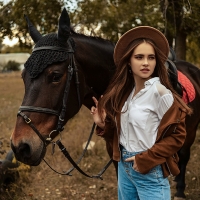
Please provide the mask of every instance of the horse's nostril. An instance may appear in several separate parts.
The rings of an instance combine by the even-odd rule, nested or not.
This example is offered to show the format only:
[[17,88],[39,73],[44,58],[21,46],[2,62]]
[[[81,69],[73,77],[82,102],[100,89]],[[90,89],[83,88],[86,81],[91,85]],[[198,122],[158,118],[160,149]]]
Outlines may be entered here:
[[18,152],[21,157],[25,158],[29,158],[31,154],[30,146],[26,143],[22,143],[22,145],[21,143],[18,149]]

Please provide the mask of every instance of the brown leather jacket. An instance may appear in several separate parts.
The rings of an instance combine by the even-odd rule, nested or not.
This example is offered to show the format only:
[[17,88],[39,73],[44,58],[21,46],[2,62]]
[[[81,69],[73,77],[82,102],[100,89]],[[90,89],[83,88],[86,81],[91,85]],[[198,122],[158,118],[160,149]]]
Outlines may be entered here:
[[[140,173],[145,174],[149,172],[152,168],[158,165],[162,165],[163,173],[164,177],[171,175],[175,176],[179,174],[178,162],[179,158],[178,159],[177,151],[181,148],[184,143],[186,136],[185,123],[185,119],[187,111],[175,98],[173,104],[165,114],[162,119],[158,128],[157,137],[155,144],[151,148],[146,151],[136,155],[135,157],[138,168]],[[106,141],[108,152],[113,158],[116,161],[120,161],[119,135],[120,133],[120,114],[116,116],[116,121],[117,127],[112,127],[109,122],[106,122],[104,131],[97,126],[97,135],[102,136]]]

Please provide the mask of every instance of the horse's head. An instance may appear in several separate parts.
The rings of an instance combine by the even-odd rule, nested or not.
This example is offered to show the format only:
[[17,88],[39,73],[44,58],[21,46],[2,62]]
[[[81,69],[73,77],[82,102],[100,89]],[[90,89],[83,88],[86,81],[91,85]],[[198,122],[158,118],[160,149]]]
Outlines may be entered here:
[[20,161],[30,165],[38,165],[45,154],[47,144],[62,130],[65,123],[79,111],[83,100],[85,87],[84,82],[85,82],[83,74],[77,68],[74,58],[75,45],[70,33],[70,20],[66,10],[64,8],[59,20],[59,26],[57,35],[53,33],[42,36],[33,26],[26,16],[31,37],[36,44],[31,55],[25,64],[25,68],[22,73],[22,77],[25,85],[25,92],[23,102],[19,109],[15,128],[11,137],[11,146],[15,154],[16,158]]

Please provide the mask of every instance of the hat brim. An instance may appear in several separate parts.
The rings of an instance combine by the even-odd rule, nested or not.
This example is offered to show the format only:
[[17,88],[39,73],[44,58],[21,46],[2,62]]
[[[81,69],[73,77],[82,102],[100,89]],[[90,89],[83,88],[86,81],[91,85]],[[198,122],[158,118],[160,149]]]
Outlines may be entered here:
[[141,26],[131,29],[121,36],[116,45],[114,51],[114,61],[117,65],[124,54],[127,47],[133,40],[141,38],[147,38],[152,40],[156,45],[164,54],[166,57],[167,59],[169,52],[169,44],[166,38],[163,33],[156,29],[152,27],[148,26]]

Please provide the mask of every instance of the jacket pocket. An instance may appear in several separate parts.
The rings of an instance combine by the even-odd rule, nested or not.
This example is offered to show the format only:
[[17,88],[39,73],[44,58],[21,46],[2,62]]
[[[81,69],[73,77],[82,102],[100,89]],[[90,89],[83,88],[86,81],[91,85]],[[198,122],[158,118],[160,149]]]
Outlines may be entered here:
[[170,174],[170,175],[177,176],[180,172],[178,165],[179,158],[178,157],[177,153],[172,156],[168,158],[167,158],[166,162],[167,168]]

